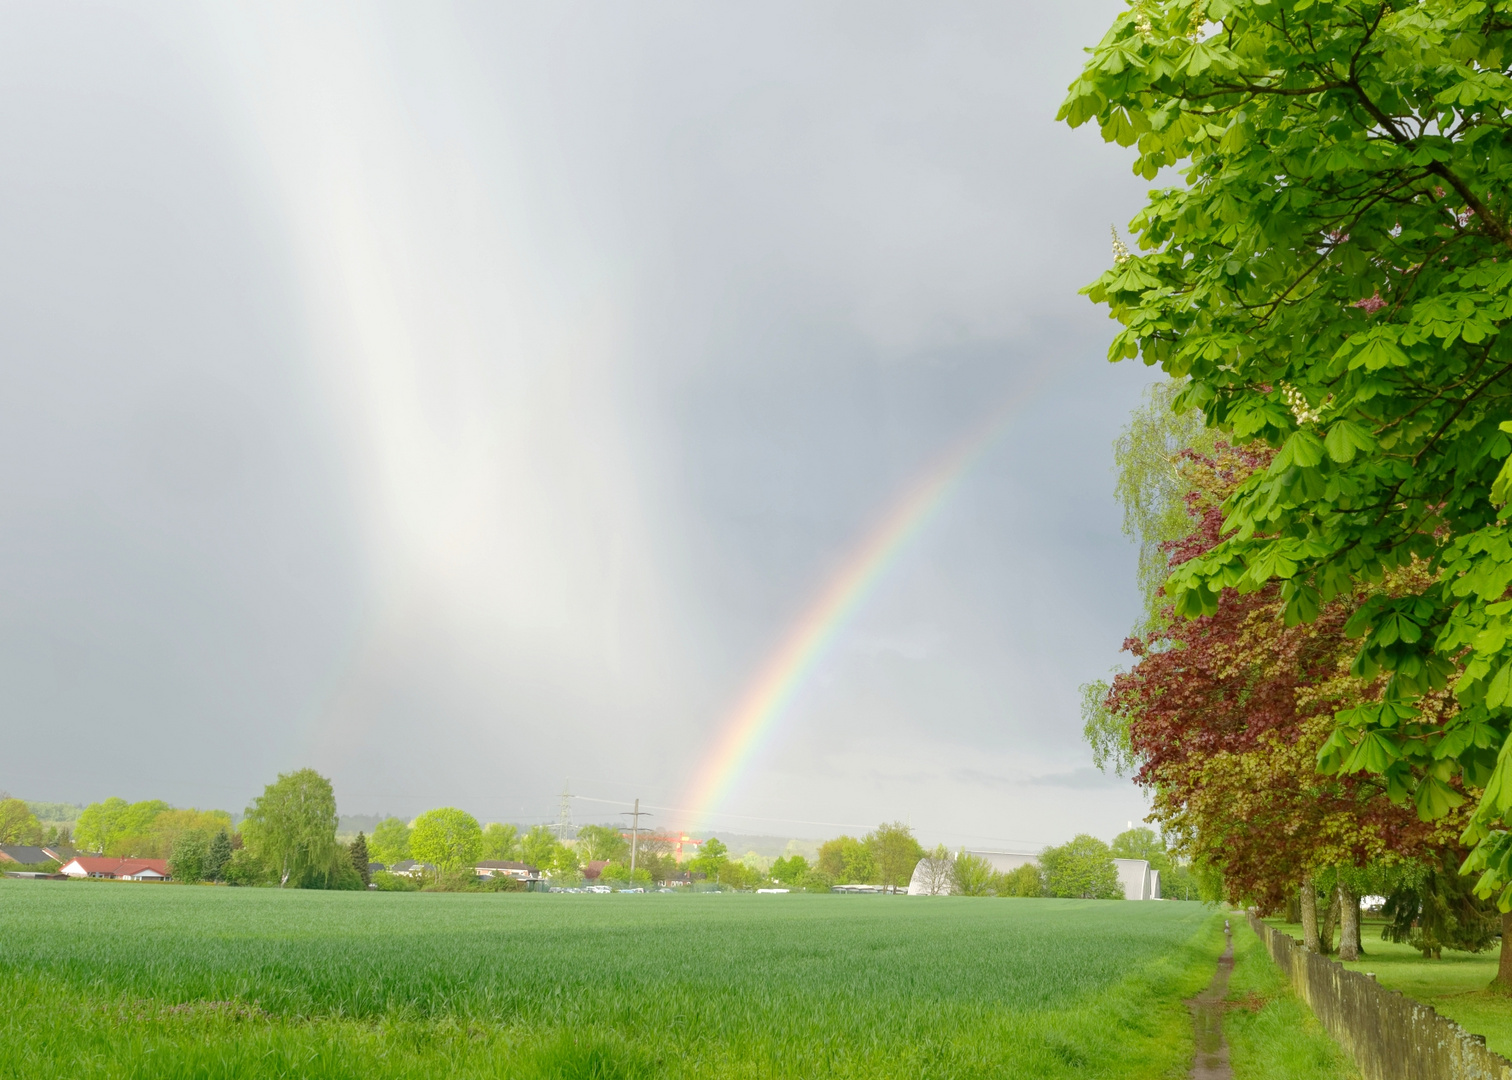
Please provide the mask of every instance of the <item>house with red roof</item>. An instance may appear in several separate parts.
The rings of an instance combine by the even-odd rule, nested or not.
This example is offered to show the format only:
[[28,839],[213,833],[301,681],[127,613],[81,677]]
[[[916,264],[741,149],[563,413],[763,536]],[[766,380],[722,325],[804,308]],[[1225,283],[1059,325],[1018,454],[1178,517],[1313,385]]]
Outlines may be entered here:
[[166,881],[171,877],[165,859],[128,858],[124,859],[99,856],[77,856],[62,867],[59,872],[71,878],[88,878],[142,881]]

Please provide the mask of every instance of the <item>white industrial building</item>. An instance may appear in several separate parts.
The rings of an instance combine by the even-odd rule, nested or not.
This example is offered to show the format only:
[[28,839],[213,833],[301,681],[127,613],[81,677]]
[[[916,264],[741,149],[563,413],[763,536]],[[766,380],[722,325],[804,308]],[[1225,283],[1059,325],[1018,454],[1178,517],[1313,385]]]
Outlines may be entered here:
[[1152,868],[1146,860],[1114,858],[1114,863],[1127,900],[1148,900],[1161,898],[1159,871]]

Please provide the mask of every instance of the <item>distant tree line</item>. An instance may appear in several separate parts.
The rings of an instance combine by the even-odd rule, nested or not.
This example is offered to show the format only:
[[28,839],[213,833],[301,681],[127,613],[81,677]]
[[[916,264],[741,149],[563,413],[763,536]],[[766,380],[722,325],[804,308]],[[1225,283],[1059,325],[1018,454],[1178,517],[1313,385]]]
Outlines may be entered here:
[[69,818],[52,816],[58,809],[77,810],[66,804],[33,804],[0,792],[0,844],[13,845],[70,845],[72,838]]
[[984,897],[1049,897],[1083,899],[1123,899],[1125,894],[1117,873],[1114,859],[1141,859],[1161,874],[1161,896],[1170,899],[1201,899],[1201,888],[1189,869],[1175,860],[1154,831],[1140,826],[1117,835],[1111,845],[1084,833],[1064,844],[1043,849],[1036,860],[1009,871],[997,871],[986,857],[962,849],[953,855],[943,844],[925,855],[919,876],[922,889],[927,894]]
[[[280,775],[247,808],[238,827],[224,810],[175,809],[160,800],[134,802],[112,797],[79,809],[73,832],[81,850],[118,857],[166,858],[175,881],[292,888],[410,890],[523,889],[513,877],[479,878],[474,871],[483,862],[518,862],[537,869],[558,887],[584,885],[585,871],[596,869],[599,883],[622,887],[646,887],[676,881],[737,890],[773,887],[826,893],[836,885],[870,885],[890,891],[906,890],[922,861],[927,891],[976,896],[1122,897],[1112,858],[1144,858],[1163,874],[1167,896],[1182,889],[1187,874],[1150,829],[1132,829],[1108,844],[1086,835],[1040,853],[1038,864],[1000,874],[984,858],[962,851],[952,856],[943,846],[927,853],[906,823],[891,821],[860,837],[845,835],[821,843],[813,862],[798,853],[768,861],[752,852],[737,859],[717,836],[702,842],[694,856],[679,863],[667,839],[643,834],[633,841],[619,826],[590,823],[566,838],[547,825],[481,824],[473,815],[454,807],[431,809],[409,821],[391,816],[346,842],[339,838],[336,802],[331,782],[311,768]],[[0,799],[0,843],[32,843],[43,832],[40,820],[22,799]]]

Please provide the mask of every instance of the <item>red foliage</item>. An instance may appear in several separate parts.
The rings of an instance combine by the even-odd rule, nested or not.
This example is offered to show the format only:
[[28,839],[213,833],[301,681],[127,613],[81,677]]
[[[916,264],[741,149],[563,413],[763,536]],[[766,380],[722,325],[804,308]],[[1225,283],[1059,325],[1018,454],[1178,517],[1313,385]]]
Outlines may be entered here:
[[[1169,613],[1153,634],[1124,642],[1138,663],[1115,679],[1105,704],[1129,720],[1130,742],[1139,766],[1135,781],[1155,792],[1153,816],[1196,857],[1222,870],[1228,896],[1274,906],[1311,870],[1331,865],[1360,865],[1383,858],[1414,857],[1442,847],[1458,830],[1458,818],[1424,825],[1411,809],[1391,804],[1373,778],[1321,776],[1315,769],[1315,754],[1332,728],[1332,712],[1376,695],[1379,689],[1347,674],[1355,648],[1342,629],[1357,600],[1346,596],[1324,606],[1314,623],[1286,628],[1279,588],[1275,583],[1253,593],[1223,590],[1214,615],[1187,620]],[[1256,455],[1222,446],[1213,458],[1188,455],[1184,467],[1195,485],[1187,503],[1194,520],[1192,533],[1167,546],[1172,567],[1207,551],[1221,538],[1221,500],[1246,473],[1267,463]]]

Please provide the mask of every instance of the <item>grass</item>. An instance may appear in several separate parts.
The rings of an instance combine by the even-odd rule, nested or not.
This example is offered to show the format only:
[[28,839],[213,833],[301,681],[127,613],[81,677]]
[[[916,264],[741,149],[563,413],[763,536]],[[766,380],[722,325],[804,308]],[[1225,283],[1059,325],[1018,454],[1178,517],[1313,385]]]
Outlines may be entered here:
[[1230,1048],[1230,1061],[1235,1080],[1353,1080],[1359,1075],[1348,1056],[1336,1045],[1303,1001],[1293,993],[1287,980],[1269,956],[1262,941],[1241,916],[1232,919],[1236,962],[1230,979],[1228,1000],[1233,1003],[1224,1017],[1224,1032]]
[[[1373,973],[1381,984],[1432,1007],[1472,1033],[1484,1036],[1490,1049],[1512,1058],[1512,1000],[1486,990],[1496,974],[1499,961],[1499,948],[1476,954],[1445,950],[1441,960],[1424,959],[1421,953],[1409,946],[1380,940],[1381,922],[1367,919],[1362,925],[1362,941],[1365,953],[1361,960],[1345,964],[1349,969]],[[1273,925],[1301,941],[1301,925],[1272,921]]]
[[818,896],[614,896],[335,893],[0,880],[0,1074],[23,1076],[410,1077],[458,1076],[624,1078],[694,1075],[702,1077],[1180,1077],[1190,1065],[1192,1040],[1185,1000],[1207,983],[1222,943],[1219,916],[1198,904]]

